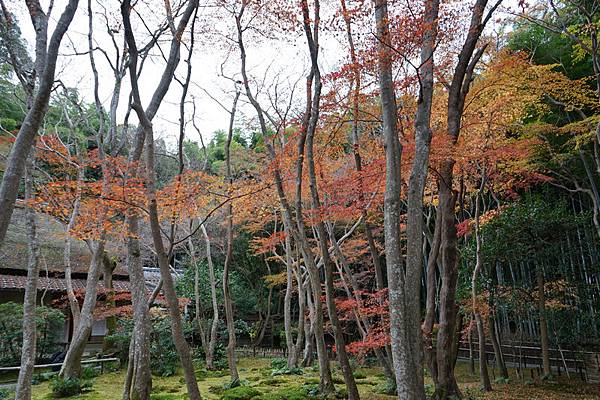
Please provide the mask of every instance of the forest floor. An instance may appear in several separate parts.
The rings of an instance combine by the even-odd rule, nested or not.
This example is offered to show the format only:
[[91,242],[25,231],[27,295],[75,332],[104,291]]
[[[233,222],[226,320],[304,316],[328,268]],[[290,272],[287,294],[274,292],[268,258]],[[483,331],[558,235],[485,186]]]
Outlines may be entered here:
[[[287,375],[273,376],[269,359],[246,359],[240,359],[238,367],[243,385],[241,389],[225,390],[224,386],[229,382],[228,371],[208,372],[201,370],[197,372],[200,389],[204,399],[215,400],[219,399],[230,400],[243,399],[270,400],[299,400],[310,397],[307,395],[318,386],[318,370],[311,368],[304,368],[301,375]],[[568,381],[562,378],[552,381],[529,381],[525,383],[513,378],[508,383],[494,384],[494,390],[489,393],[482,393],[479,389],[478,377],[469,373],[467,364],[458,364],[457,369],[457,379],[466,399],[489,400],[511,399],[534,400],[600,400],[600,385],[587,384],[577,380]],[[119,371],[102,374],[94,379],[92,390],[76,397],[77,399],[96,400],[121,400],[124,371]],[[378,368],[357,368],[355,375],[362,399],[382,400],[396,397],[378,393],[385,385],[386,379]],[[170,377],[153,377],[153,400],[186,400],[185,387],[181,374]],[[48,382],[34,386],[33,400],[44,400],[52,398]],[[339,394],[342,399],[345,390],[339,369],[334,367],[334,381]],[[513,370],[510,377],[516,377]]]

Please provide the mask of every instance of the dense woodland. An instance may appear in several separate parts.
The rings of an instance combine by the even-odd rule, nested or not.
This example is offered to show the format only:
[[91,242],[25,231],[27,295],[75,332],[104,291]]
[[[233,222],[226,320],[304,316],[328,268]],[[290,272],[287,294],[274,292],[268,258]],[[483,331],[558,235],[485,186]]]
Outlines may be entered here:
[[[8,1],[0,0],[0,246],[18,209],[27,214],[27,282],[22,305],[1,305],[3,331],[2,360],[20,365],[15,399],[36,399],[36,365],[52,350],[46,321],[72,318],[74,329],[59,372],[50,383],[54,397],[86,392],[90,372],[82,363],[94,320],[105,317],[109,331],[102,352],[119,357],[121,370],[112,383],[123,399],[177,398],[152,395],[158,376],[179,375],[184,398],[277,399],[319,397],[425,399],[478,398],[512,380],[538,380],[580,379],[580,366],[569,358],[600,351],[600,3],[596,0],[489,1],[485,0],[214,0]],[[280,349],[284,359],[273,361],[273,375],[298,376],[311,368],[317,377],[310,391],[261,393],[246,378],[240,347]],[[49,307],[38,304],[38,281],[44,269],[40,249],[48,238],[35,233],[41,215],[57,220],[62,226],[65,295]],[[75,290],[71,284],[73,244],[84,244],[90,253],[85,290]],[[194,72],[207,59],[219,59],[212,78],[222,89],[210,90],[195,83]],[[375,368],[385,384],[378,397],[359,382],[364,368]],[[204,391],[201,380],[221,370],[228,381],[217,397]],[[201,115],[217,108],[224,116],[220,131],[206,132]],[[128,272],[129,291],[114,290],[111,275],[118,265]],[[463,363],[478,383],[475,395],[456,376]],[[160,269],[160,282],[150,291],[144,274],[149,267]],[[527,345],[534,349],[529,368],[516,353]],[[67,83],[74,70],[88,78],[76,85]],[[550,398],[512,395],[510,386],[502,398]]]

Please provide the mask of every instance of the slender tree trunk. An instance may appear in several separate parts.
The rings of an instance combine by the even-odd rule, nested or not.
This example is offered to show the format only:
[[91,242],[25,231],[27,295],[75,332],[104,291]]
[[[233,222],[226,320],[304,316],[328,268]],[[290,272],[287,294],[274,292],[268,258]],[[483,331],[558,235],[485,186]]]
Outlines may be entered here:
[[508,371],[504,360],[502,348],[499,340],[496,328],[496,323],[495,319],[492,315],[488,315],[488,325],[490,332],[490,336],[491,340],[494,350],[495,357],[499,368],[501,377],[505,379],[509,379]]
[[310,287],[310,279],[307,283],[307,288],[306,292],[307,304],[309,311],[309,323],[305,323],[305,345],[303,353],[303,357],[302,366],[305,367],[312,365],[313,361],[313,355],[315,351],[314,329],[315,319],[315,311],[314,304],[312,300],[312,291]]
[[[294,240],[301,250],[308,272],[314,305],[314,319],[311,324],[315,339],[318,358],[320,379],[319,390],[322,395],[329,395],[335,391],[332,379],[324,338],[323,317],[321,297],[321,284],[319,274],[310,245],[308,242],[302,217],[302,207],[301,186],[305,130],[298,142],[297,178],[296,224],[293,228],[292,210],[285,194],[282,177],[277,164],[277,159],[274,147],[269,140],[264,140],[270,157],[275,164],[273,174],[279,200],[282,207],[283,215],[292,231]],[[236,17],[236,24],[238,35],[238,45],[240,50],[241,72],[247,97],[257,112],[262,135],[266,139],[269,134],[263,110],[250,89],[246,66],[246,53],[243,38],[242,19],[247,3],[243,2],[242,7]],[[307,93],[311,91],[310,87],[312,80],[311,75],[307,80]]]
[[[286,225],[284,220],[285,244],[286,268],[286,288],[284,300],[284,326],[286,341],[286,347],[288,352],[287,363],[288,368],[292,368],[297,366],[297,352],[292,332],[292,324],[291,305],[293,285],[293,267],[291,239],[289,232],[289,228]],[[300,292],[300,287],[298,287],[298,291]]]
[[[113,272],[116,267],[116,262],[112,261],[106,252],[103,254],[103,284],[106,291],[107,304],[114,310],[116,306],[114,299],[115,293],[113,283]],[[110,351],[111,346],[110,342],[106,340],[106,337],[114,334],[117,328],[117,319],[115,315],[111,315],[105,318],[107,330],[107,336],[103,339],[102,352],[106,353]]]
[[[304,28],[311,56],[312,70],[315,84],[313,93],[307,97],[311,104],[306,107],[310,112],[306,129],[306,144],[309,178],[309,184],[313,211],[317,212],[321,207],[316,178],[314,156],[314,138],[319,118],[320,99],[322,83],[318,63],[318,44],[317,40],[319,16],[319,4],[318,0],[314,4],[314,34],[307,22],[311,20],[307,0],[302,0],[302,8],[304,19]],[[333,330],[337,356],[341,367],[348,393],[348,399],[353,400],[360,399],[357,387],[349,361],[345,346],[345,339],[340,324],[335,304],[335,293],[332,261],[329,253],[326,229],[323,221],[319,221],[316,225],[317,235],[317,240],[324,266],[326,302],[330,321]]]
[[475,322],[471,318],[468,334],[469,357],[469,370],[472,375],[476,374],[475,373],[475,368],[474,351],[472,339],[473,334],[472,323]]
[[[168,306],[173,338],[183,368],[188,394],[191,400],[197,400],[201,398],[197,383],[189,347],[184,337],[179,304],[169,264],[169,254],[166,250],[162,240],[157,201],[156,197],[153,129],[151,121],[168,89],[180,59],[180,39],[192,15],[198,6],[198,0],[188,0],[176,29],[174,32],[168,61],[160,81],[149,105],[146,110],[142,109],[137,77],[137,65],[138,51],[130,20],[131,5],[129,0],[124,0],[121,6],[121,14],[123,18],[125,36],[130,56],[130,61],[129,65],[132,91],[132,108],[137,114],[140,124],[140,133],[136,142],[145,142],[146,150],[146,197],[152,237],[158,260],[164,292]],[[140,146],[135,144],[138,151]],[[133,155],[139,157],[139,154]]]
[[295,270],[298,292],[298,319],[297,330],[298,332],[295,343],[295,354],[293,360],[293,365],[298,365],[301,354],[302,356],[303,346],[306,340],[305,333],[305,327],[308,325],[305,320],[305,316],[306,290],[304,281],[302,277],[302,272],[299,264],[295,264]]
[[205,239],[207,256],[208,271],[211,296],[212,310],[213,308],[213,315],[208,345],[208,350],[206,354],[206,364],[208,369],[210,370],[214,368],[213,363],[215,349],[217,337],[217,331],[219,319],[219,314],[217,297],[216,286],[217,285],[211,251],[211,242],[204,224],[201,228]]
[[[231,378],[232,382],[239,383],[239,374],[237,369],[235,356],[236,338],[233,310],[233,300],[230,293],[229,280],[229,271],[231,266],[233,255],[233,206],[231,200],[226,207],[226,250],[223,274],[223,292],[225,307],[225,312],[228,337],[227,355]],[[241,93],[237,90],[230,114],[230,119],[227,139],[225,146],[226,177],[228,185],[228,192],[230,196],[232,191],[233,178],[231,168],[230,150],[233,132],[237,102]]]
[[480,203],[479,199],[485,184],[485,170],[483,168],[482,175],[481,185],[475,199],[476,203],[475,208],[475,225],[476,247],[476,264],[472,275],[471,282],[472,310],[477,327],[479,347],[479,364],[480,382],[484,391],[491,391],[492,389],[488,371],[488,363],[486,349],[486,341],[483,320],[479,308],[477,297],[477,280],[483,266],[482,253],[481,247],[482,243],[479,220],[480,216]]
[[195,319],[198,329],[199,334],[201,339],[201,344],[203,349],[206,357],[208,351],[208,338],[204,329],[202,322],[202,316],[200,290],[200,279],[199,266],[196,257],[196,252],[195,247],[193,243],[191,229],[190,230],[188,241],[188,246],[192,263],[194,270],[194,289]]
[[440,255],[442,219],[441,218],[442,215],[438,208],[436,215],[435,226],[433,238],[427,264],[427,268],[426,283],[427,287],[426,302],[426,309],[423,327],[425,362],[435,385],[437,386],[437,362],[436,349],[433,340],[433,329],[435,321],[436,312],[437,275],[437,268]]
[[102,268],[102,260],[104,249],[105,234],[103,232],[100,239],[96,242],[94,247],[86,284],[85,297],[81,310],[80,320],[77,329],[74,333],[59,375],[65,379],[72,378],[78,378],[81,373],[81,360],[91,332],[93,323],[93,312],[96,304],[97,288]]
[[[31,400],[31,385],[36,357],[37,326],[36,321],[36,309],[37,287],[39,272],[39,246],[36,229],[36,219],[35,212],[28,203],[26,206],[28,246],[28,271],[23,304],[23,323],[22,327],[23,339],[21,357],[21,362],[16,390],[15,400]],[[32,153],[25,169],[25,201],[28,202],[33,199],[33,177],[34,153]]]

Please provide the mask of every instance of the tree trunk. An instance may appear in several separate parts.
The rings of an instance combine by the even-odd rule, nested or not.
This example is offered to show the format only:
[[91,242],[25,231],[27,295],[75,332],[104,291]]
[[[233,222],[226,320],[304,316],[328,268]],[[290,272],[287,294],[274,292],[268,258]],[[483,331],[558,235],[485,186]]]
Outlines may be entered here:
[[197,383],[189,347],[184,337],[178,299],[170,269],[169,260],[169,254],[166,250],[162,240],[157,201],[156,197],[153,129],[151,121],[168,89],[180,59],[180,53],[181,37],[192,15],[198,6],[198,0],[190,0],[185,7],[177,27],[173,34],[169,56],[165,69],[151,101],[146,110],[142,108],[138,85],[137,66],[138,51],[130,20],[131,2],[126,0],[121,3],[121,14],[123,18],[124,31],[130,57],[129,63],[132,92],[132,101],[131,106],[137,114],[140,124],[140,135],[136,135],[136,153],[132,158],[139,157],[140,150],[139,142],[145,142],[146,150],[146,195],[151,232],[161,274],[163,289],[168,306],[173,338],[183,368],[188,394],[191,400],[197,400],[201,398]]
[[483,320],[479,309],[477,297],[477,280],[483,266],[482,252],[481,248],[482,244],[482,240],[480,232],[480,225],[479,221],[480,215],[480,196],[485,184],[485,168],[483,166],[481,184],[475,199],[475,226],[476,248],[476,264],[472,275],[471,282],[472,310],[477,327],[479,347],[479,361],[480,383],[484,391],[491,391],[492,389],[488,371],[488,363],[485,343],[486,341]]
[[[30,400],[32,380],[36,358],[36,340],[37,338],[36,311],[37,286],[39,274],[39,245],[36,230],[36,219],[35,212],[27,203],[26,207],[28,246],[28,258],[27,279],[23,303],[23,319],[22,332],[23,338],[20,367],[16,389],[15,400]],[[33,199],[33,175],[34,153],[33,151],[28,162],[25,171],[25,201],[27,202]]]
[[212,258],[210,238],[204,225],[202,225],[201,228],[205,239],[206,245],[207,258],[209,281],[211,296],[211,300],[213,312],[213,315],[208,345],[208,351],[206,354],[206,365],[209,370],[213,369],[214,354],[217,337],[217,331],[219,319],[219,314],[217,297],[216,286],[217,285],[214,270],[214,266]]
[[[378,44],[379,84],[386,157],[386,174],[384,200],[384,216],[385,250],[388,282],[391,350],[396,376],[398,399],[424,399],[425,395],[422,380],[422,368],[420,362],[420,335],[419,322],[413,321],[415,308],[408,305],[402,251],[400,220],[401,214],[401,162],[402,146],[398,138],[397,125],[397,108],[394,87],[392,67],[392,45],[389,28],[388,4],[386,0],[375,0],[375,19]],[[419,330],[418,336],[414,337],[415,329]],[[411,283],[415,275],[410,275]]]
[[[304,28],[307,39],[311,57],[312,67],[311,71],[315,83],[313,93],[308,95],[307,101],[311,103],[307,105],[307,112],[310,112],[306,129],[306,146],[312,209],[316,213],[321,207],[315,171],[314,152],[314,138],[319,118],[320,99],[322,83],[318,63],[318,45],[317,38],[319,15],[319,2],[315,1],[314,14],[314,36],[308,22],[311,20],[307,0],[302,0],[302,8],[304,19]],[[329,252],[324,221],[320,221],[316,224],[317,240],[324,266],[326,302],[330,321],[333,330],[337,356],[341,368],[348,393],[348,399],[355,400],[360,398],[347,353],[345,339],[340,324],[335,304],[335,293],[332,261]]]
[[441,218],[442,214],[438,208],[436,215],[435,226],[433,238],[427,264],[426,287],[427,292],[426,297],[426,309],[425,318],[423,326],[424,346],[425,362],[435,385],[437,388],[438,382],[437,360],[436,349],[433,340],[433,330],[435,321],[437,282],[437,276],[436,272],[440,256],[441,236],[442,220]]
[[[306,235],[304,223],[302,216],[302,201],[301,192],[302,172],[305,130],[298,140],[298,152],[296,184],[296,224],[293,228],[292,211],[283,187],[283,179],[276,164],[277,159],[274,147],[269,140],[264,140],[271,159],[275,164],[273,174],[279,200],[282,207],[283,216],[291,230],[295,241],[302,253],[308,272],[314,304],[314,319],[311,324],[315,339],[318,358],[320,379],[319,390],[322,395],[329,395],[335,391],[332,379],[324,338],[323,317],[321,297],[321,283],[318,269],[314,260],[314,256]],[[243,41],[243,29],[241,19],[245,10],[245,2],[236,16],[236,24],[238,36],[238,45],[240,50],[241,72],[247,97],[257,113],[262,135],[266,139],[269,134],[263,110],[250,89],[249,80],[246,69],[246,53]],[[307,78],[307,93],[310,89],[311,77]]]
[[499,368],[501,377],[505,379],[509,379],[508,371],[504,360],[502,348],[499,340],[496,328],[496,322],[494,317],[490,314],[488,317],[488,324],[490,332],[490,336],[493,347],[496,360],[497,364]]
[[[70,234],[75,225],[79,212],[81,200],[81,187],[84,177],[84,170],[80,164],[77,168],[77,177],[75,193],[75,200],[71,214],[66,229],[64,242],[63,259],[65,270],[65,283],[73,324],[72,328],[74,332],[77,328],[80,317],[80,305],[75,295],[72,283],[71,250],[71,239]],[[79,147],[76,143],[75,148],[77,156],[80,156]],[[74,126],[70,125],[70,129],[74,132]]]
[[442,281],[439,297],[439,319],[436,349],[437,379],[435,398],[441,400],[453,396],[460,396],[460,392],[454,376],[454,363],[452,357],[452,345],[456,328],[457,306],[455,301],[456,287],[458,272],[458,255],[454,211],[456,197],[452,192],[452,173],[453,161],[445,161],[442,167],[442,173],[438,183],[439,187],[439,205],[438,210],[441,214],[441,242],[440,247],[442,263],[441,273]]
[[[453,190],[453,171],[455,160],[450,157],[442,162],[439,171],[438,185],[439,189],[439,205],[438,210],[441,214],[441,270],[442,284],[440,292],[439,309],[439,327],[436,348],[437,370],[437,382],[434,399],[444,400],[452,396],[460,396],[460,392],[454,376],[455,355],[451,345],[458,342],[454,337],[456,333],[456,323],[458,307],[455,300],[459,257],[457,246],[457,238],[455,224],[455,212],[456,196]],[[485,46],[475,51],[479,39],[486,25],[501,2],[497,0],[484,16],[488,0],[476,0],[471,10],[471,18],[468,31],[459,53],[448,90],[447,111],[447,127],[449,136],[453,145],[457,143],[461,128],[461,122],[464,111],[465,99],[469,91],[475,68],[484,51]]]
[[205,358],[208,353],[208,339],[202,323],[202,316],[200,290],[200,275],[199,266],[197,260],[195,247],[193,243],[192,236],[193,231],[190,225],[190,230],[188,240],[188,246],[192,264],[194,269],[194,287],[193,285],[195,308],[195,320],[201,340],[201,344],[205,354]]
[[[223,272],[223,291],[228,338],[227,355],[231,378],[232,382],[239,383],[239,374],[237,369],[235,356],[236,338],[233,309],[233,300],[230,293],[229,282],[229,272],[233,256],[233,206],[230,199],[226,207],[226,251]],[[230,119],[227,139],[225,145],[226,176],[228,187],[228,194],[231,195],[232,191],[233,178],[231,168],[230,150],[232,138],[237,102],[241,93],[237,90],[230,114]]]
[[127,239],[127,264],[130,281],[130,288],[132,299],[134,326],[132,334],[132,348],[133,360],[129,361],[134,363],[135,367],[132,378],[133,381],[131,385],[127,387],[126,393],[133,391],[132,400],[148,400],[152,387],[152,379],[150,367],[150,351],[149,346],[150,342],[151,324],[150,317],[148,313],[149,306],[142,261],[139,238],[139,221],[138,217],[134,215],[129,217],[127,223],[129,235]]
[[102,259],[104,252],[104,233],[102,233],[102,237],[96,242],[94,247],[86,284],[85,297],[81,310],[80,320],[77,329],[74,333],[66,355],[60,372],[60,376],[65,379],[72,378],[78,378],[81,373],[81,360],[91,332],[93,323],[93,313],[96,304],[97,290],[102,264]]
[[[297,351],[292,332],[292,324],[291,305],[293,285],[293,266],[291,239],[289,229],[284,222],[285,239],[286,289],[284,299],[284,326],[286,341],[286,347],[288,352],[287,363],[288,368],[292,368],[297,366]],[[298,291],[300,292],[300,287],[298,287]]]

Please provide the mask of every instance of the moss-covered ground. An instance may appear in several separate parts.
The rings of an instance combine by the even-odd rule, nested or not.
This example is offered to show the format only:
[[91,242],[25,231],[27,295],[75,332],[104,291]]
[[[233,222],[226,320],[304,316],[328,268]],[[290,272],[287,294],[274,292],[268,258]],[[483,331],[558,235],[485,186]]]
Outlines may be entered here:
[[[248,399],[257,400],[298,400],[310,397],[319,382],[317,369],[304,368],[301,375],[284,375],[272,376],[271,359],[240,359],[239,364],[240,375],[243,386],[233,389],[224,389],[229,382],[227,371],[209,372],[202,370],[197,371],[201,393],[205,399],[242,400]],[[600,400],[600,385],[590,385],[577,380],[567,381],[561,377],[552,381],[528,380],[524,382],[517,380],[514,371],[510,371],[512,379],[505,383],[495,383],[493,392],[484,394],[479,390],[478,377],[469,374],[466,365],[460,363],[457,368],[457,379],[467,399],[497,400],[504,399],[543,400]],[[120,400],[124,375],[123,371],[102,374],[94,379],[92,390],[73,398],[91,400]],[[391,399],[395,397],[379,393],[385,387],[386,379],[378,368],[357,368],[355,374],[362,399]],[[182,400],[187,398],[185,394],[185,385],[181,376],[177,375],[170,377],[153,377],[153,400]],[[50,388],[47,381],[34,386],[33,400],[45,400],[51,398]],[[344,398],[344,386],[339,369],[334,369],[334,378],[339,398]]]

